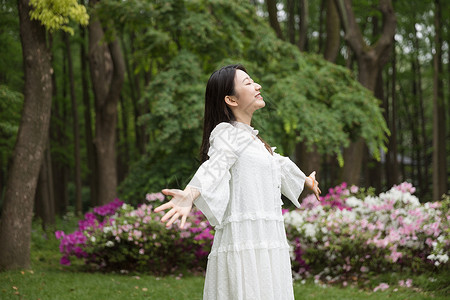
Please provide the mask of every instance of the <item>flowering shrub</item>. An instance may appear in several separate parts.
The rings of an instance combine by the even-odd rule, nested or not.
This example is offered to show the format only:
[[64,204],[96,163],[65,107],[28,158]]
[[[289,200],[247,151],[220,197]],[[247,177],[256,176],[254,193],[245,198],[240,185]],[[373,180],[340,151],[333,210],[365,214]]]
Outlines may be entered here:
[[[416,271],[433,268],[449,268],[448,255],[450,247],[450,217],[448,213],[450,204],[450,197],[440,202],[420,204],[417,198],[413,194],[415,190],[411,184],[403,183],[375,197],[372,189],[366,190],[355,186],[349,187],[344,183],[332,189],[318,202],[312,194],[302,201],[302,208],[293,211],[283,210],[288,238],[291,244],[294,276],[298,278],[315,275],[315,280],[324,279],[328,282],[341,280],[345,283],[347,277],[372,273],[401,270],[406,268]],[[102,270],[134,270],[158,273],[173,272],[177,267],[204,270],[207,256],[211,248],[213,237],[213,230],[200,211],[193,210],[184,229],[180,229],[176,224],[167,229],[160,221],[163,212],[155,213],[150,202],[155,202],[158,207],[165,198],[160,192],[146,195],[147,203],[135,208],[118,200],[104,206],[94,208],[92,212],[86,213],[84,220],[79,221],[79,229],[70,235],[58,230],[55,235],[60,240],[61,264],[69,265],[72,257],[83,259],[87,264]],[[383,291],[384,285],[377,288]]]
[[[118,270],[129,270],[147,271],[155,273],[168,273],[181,266],[192,268],[204,268],[206,259],[211,247],[213,237],[211,226],[205,221],[200,212],[193,210],[190,217],[191,222],[186,223],[185,229],[181,230],[175,225],[167,228],[160,221],[162,213],[155,213],[150,204],[143,204],[136,209],[116,199],[115,201],[103,206],[94,208],[92,212],[86,213],[84,220],[79,221],[79,229],[73,233],[67,234],[59,230],[54,234],[60,240],[61,264],[70,265],[70,258],[74,256],[78,258],[83,258],[87,264],[106,271]],[[157,201],[162,202],[165,198],[160,192],[146,195],[147,202]]]
[[418,198],[413,195],[415,189],[410,183],[404,183],[374,197],[372,190],[364,191],[355,186],[349,188],[344,184],[329,190],[329,194],[322,198],[320,203],[314,199],[315,195],[310,195],[303,200],[301,209],[285,213],[284,215],[288,238],[291,242],[294,276],[298,278],[316,274],[316,278],[322,278],[329,282],[344,279],[350,275],[408,269],[418,271],[428,268],[439,268],[448,267],[448,253],[450,248],[449,225],[450,218],[448,214],[450,199],[439,202],[420,204]]

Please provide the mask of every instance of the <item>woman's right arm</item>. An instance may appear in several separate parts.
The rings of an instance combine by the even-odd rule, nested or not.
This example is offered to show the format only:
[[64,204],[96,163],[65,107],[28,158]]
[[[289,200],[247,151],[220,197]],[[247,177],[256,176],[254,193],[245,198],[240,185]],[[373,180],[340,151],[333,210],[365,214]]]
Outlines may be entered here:
[[238,157],[242,147],[241,146],[242,131],[234,127],[229,123],[219,123],[211,133],[210,142],[210,147],[208,153],[209,159],[202,164],[184,190],[166,189],[161,192],[172,197],[171,201],[155,209],[156,212],[171,208],[160,221],[164,222],[168,220],[167,226],[169,226],[176,220],[181,217],[182,228],[195,200],[195,204],[203,213],[207,218],[211,225],[215,226],[221,222],[228,204],[229,198],[229,191],[230,169]]

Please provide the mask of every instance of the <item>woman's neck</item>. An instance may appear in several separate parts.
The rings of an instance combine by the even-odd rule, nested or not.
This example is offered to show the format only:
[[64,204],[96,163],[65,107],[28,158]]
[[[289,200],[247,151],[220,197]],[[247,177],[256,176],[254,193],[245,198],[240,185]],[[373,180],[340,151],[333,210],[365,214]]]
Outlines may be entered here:
[[250,126],[252,117],[252,114],[248,114],[247,112],[240,113],[234,112],[235,117],[237,122],[240,122],[246,124]]

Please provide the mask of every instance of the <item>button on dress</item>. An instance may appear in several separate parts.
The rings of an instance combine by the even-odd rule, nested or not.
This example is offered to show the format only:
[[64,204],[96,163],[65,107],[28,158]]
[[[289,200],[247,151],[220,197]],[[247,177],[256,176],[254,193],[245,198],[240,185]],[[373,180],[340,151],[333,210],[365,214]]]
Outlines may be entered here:
[[203,299],[207,300],[294,299],[290,257],[281,208],[281,193],[293,202],[295,206],[300,207],[298,199],[303,189],[306,176],[291,160],[276,153],[270,154],[262,143],[257,137],[258,131],[246,124],[238,122],[224,122],[217,125],[210,134],[209,159],[201,165],[188,185],[199,190],[201,194],[193,203],[201,210],[215,230],[215,234],[211,252],[208,257]]

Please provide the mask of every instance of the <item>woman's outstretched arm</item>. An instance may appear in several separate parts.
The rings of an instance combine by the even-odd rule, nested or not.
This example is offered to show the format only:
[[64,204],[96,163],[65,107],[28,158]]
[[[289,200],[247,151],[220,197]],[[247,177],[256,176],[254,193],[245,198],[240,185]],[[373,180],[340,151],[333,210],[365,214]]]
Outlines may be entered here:
[[178,219],[181,217],[181,223],[180,228],[184,228],[186,221],[187,217],[191,211],[194,200],[201,194],[197,189],[190,186],[187,186],[184,190],[174,189],[163,189],[162,193],[169,196],[172,196],[172,199],[168,202],[158,207],[153,211],[158,212],[168,209],[171,209],[162,217],[161,221],[164,222],[168,221],[166,225],[167,227],[171,225]]

